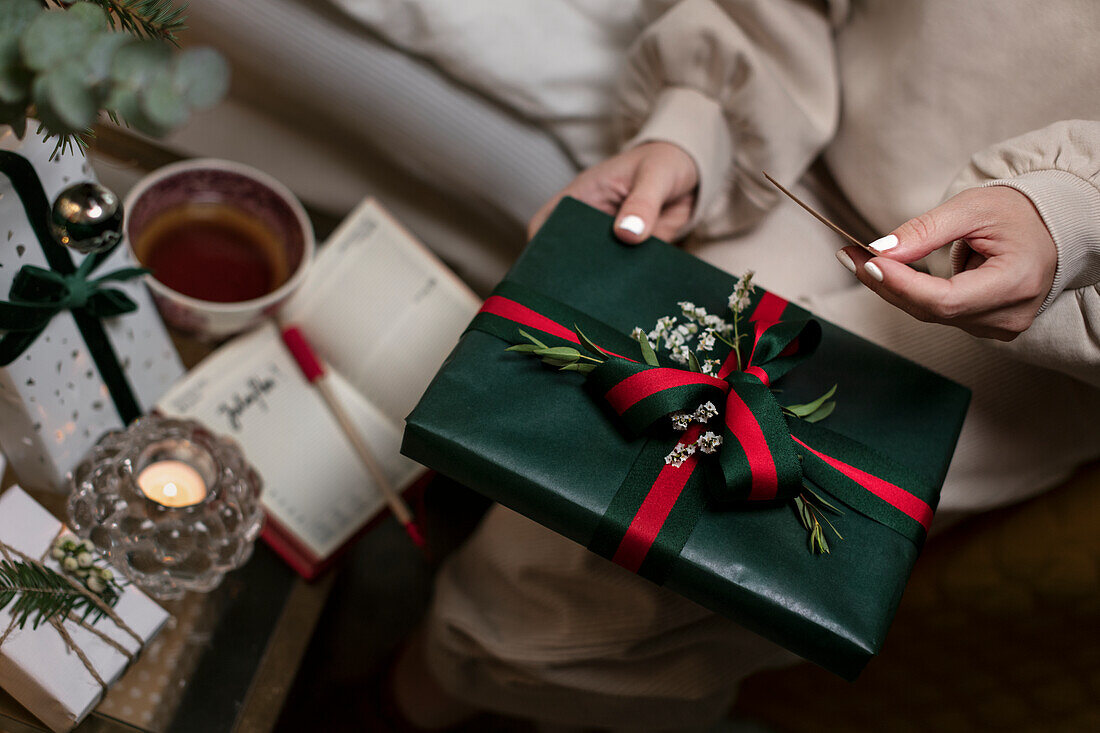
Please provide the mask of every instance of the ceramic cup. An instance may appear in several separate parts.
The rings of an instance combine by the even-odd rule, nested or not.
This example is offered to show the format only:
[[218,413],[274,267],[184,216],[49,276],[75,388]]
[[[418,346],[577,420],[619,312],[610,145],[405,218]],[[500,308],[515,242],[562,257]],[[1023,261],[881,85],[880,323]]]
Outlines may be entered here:
[[140,242],[145,229],[164,212],[194,203],[217,203],[231,207],[259,222],[274,235],[285,261],[287,277],[280,285],[258,297],[228,302],[205,300],[175,291],[152,274],[145,278],[164,321],[179,331],[208,340],[219,340],[252,327],[277,311],[304,281],[314,254],[315,244],[312,227],[301,204],[287,188],[269,175],[243,164],[219,159],[195,159],[172,164],[153,171],[134,186],[123,201],[126,218],[124,227],[125,239],[132,255],[140,262],[142,253],[135,251],[134,242]]

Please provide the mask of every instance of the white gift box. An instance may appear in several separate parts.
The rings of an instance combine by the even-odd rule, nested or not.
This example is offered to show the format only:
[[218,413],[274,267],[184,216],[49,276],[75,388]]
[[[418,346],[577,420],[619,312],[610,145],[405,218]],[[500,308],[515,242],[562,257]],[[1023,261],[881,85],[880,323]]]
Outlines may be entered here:
[[[29,622],[23,629],[15,628],[0,646],[0,686],[54,731],[68,731],[80,722],[100,700],[104,691],[75,653],[71,651],[53,626],[45,624],[34,630]],[[61,529],[61,523],[19,487],[14,486],[0,496],[0,541],[37,560],[47,553]],[[124,587],[114,611],[146,644],[168,620],[169,614],[131,584]],[[88,630],[71,621],[65,621],[63,626],[91,663],[100,677],[109,685],[120,677],[130,661],[128,657]],[[133,654],[140,649],[137,641],[105,616],[93,626]],[[11,622],[10,609],[0,610],[0,636]],[[45,563],[56,568],[52,560]]]
[[[104,432],[124,425],[70,312],[58,313],[29,348],[12,363],[0,371],[0,445],[23,485],[65,491],[66,475]],[[128,295],[138,306],[138,311],[101,321],[139,405],[147,411],[184,371],[145,284],[138,278],[110,285]],[[13,277],[26,264],[49,267],[19,198],[7,177],[0,173],[0,300],[7,300]],[[0,133],[0,149],[14,150],[34,164],[49,202],[67,185],[96,178],[83,157],[73,152],[49,162],[53,144],[34,139],[33,124],[28,127],[27,139],[20,145],[10,130]],[[124,244],[91,274],[93,278],[135,264]],[[73,263],[78,266],[84,257],[72,250]]]

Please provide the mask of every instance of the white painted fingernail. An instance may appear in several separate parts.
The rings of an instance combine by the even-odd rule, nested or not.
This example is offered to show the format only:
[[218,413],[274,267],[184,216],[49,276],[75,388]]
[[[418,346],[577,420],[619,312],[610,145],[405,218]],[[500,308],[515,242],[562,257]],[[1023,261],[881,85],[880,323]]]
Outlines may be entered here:
[[878,252],[885,252],[897,246],[899,242],[897,235],[890,234],[874,241],[868,245],[872,249]]
[[875,280],[882,283],[884,279],[884,275],[880,268],[874,262],[867,262],[864,266],[867,273]]
[[622,229],[636,235],[641,235],[645,228],[645,223],[643,219],[636,215],[628,215],[619,222],[618,228]]
[[836,259],[847,269],[854,275],[856,272],[856,265],[852,259],[845,250],[841,249],[836,252]]

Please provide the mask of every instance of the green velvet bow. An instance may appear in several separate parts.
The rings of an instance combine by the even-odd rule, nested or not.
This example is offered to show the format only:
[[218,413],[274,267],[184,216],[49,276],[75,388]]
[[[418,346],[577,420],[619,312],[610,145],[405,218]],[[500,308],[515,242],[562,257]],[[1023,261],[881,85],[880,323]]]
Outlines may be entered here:
[[24,265],[13,279],[8,302],[0,301],[0,329],[7,332],[0,340],[0,367],[10,364],[34,342],[55,315],[63,311],[82,309],[95,318],[102,319],[137,311],[138,305],[121,290],[105,287],[106,283],[130,280],[148,273],[148,269],[136,267],[121,268],[95,279],[89,279],[90,274],[112,253],[113,249],[86,257],[73,274],[65,274],[32,265]]

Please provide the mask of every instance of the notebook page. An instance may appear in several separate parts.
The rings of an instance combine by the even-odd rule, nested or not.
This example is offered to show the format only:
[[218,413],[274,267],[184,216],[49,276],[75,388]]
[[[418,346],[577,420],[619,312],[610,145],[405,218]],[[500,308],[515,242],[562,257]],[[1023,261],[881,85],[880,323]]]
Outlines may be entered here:
[[[236,439],[263,480],[262,504],[271,517],[297,537],[320,560],[335,551],[384,506],[384,499],[319,394],[307,383],[284,346],[274,324],[269,324],[234,340],[205,359],[166,394],[158,406],[164,414],[194,417],[217,433]],[[336,394],[377,457],[385,473],[399,490],[411,484],[422,468],[399,454],[401,433],[335,371],[328,374]]]
[[306,286],[282,309],[284,319],[301,325],[317,352],[390,419],[397,428],[403,429],[405,416],[410,412],[480,306],[480,299],[372,200],[367,200],[353,211],[322,248]]

